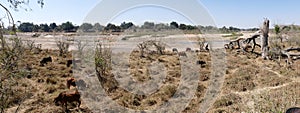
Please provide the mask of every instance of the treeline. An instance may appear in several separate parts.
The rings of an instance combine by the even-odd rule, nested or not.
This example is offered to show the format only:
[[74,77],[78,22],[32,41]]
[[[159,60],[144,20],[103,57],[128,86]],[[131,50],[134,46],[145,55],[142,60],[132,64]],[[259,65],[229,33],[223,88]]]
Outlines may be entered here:
[[234,27],[225,27],[219,28],[212,26],[205,26],[197,25],[199,26],[187,25],[182,23],[178,23],[173,21],[167,24],[163,23],[159,23],[157,24],[153,22],[147,22],[149,21],[144,22],[144,24],[140,26],[135,25],[131,22],[123,22],[119,25],[117,25],[110,23],[105,26],[102,25],[98,23],[93,24],[89,23],[84,23],[79,26],[73,25],[72,22],[67,21],[67,22],[60,24],[62,25],[58,25],[55,23],[45,24],[41,24],[39,25],[27,22],[21,23],[18,27],[18,31],[21,32],[78,32],[76,31],[83,32],[122,32],[128,29],[132,29],[134,31],[137,29],[153,29],[157,31],[177,29],[189,31],[192,30],[197,30],[200,32],[213,32],[226,33],[243,31],[247,30],[248,31],[254,31],[258,30],[258,28],[248,29],[241,29]]
[[78,26],[73,25],[71,22],[67,21],[67,22],[60,24],[62,25],[58,25],[55,23],[50,23],[49,25],[47,24],[41,24],[39,25],[27,22],[21,23],[18,27],[18,31],[23,32],[76,32],[78,28]]

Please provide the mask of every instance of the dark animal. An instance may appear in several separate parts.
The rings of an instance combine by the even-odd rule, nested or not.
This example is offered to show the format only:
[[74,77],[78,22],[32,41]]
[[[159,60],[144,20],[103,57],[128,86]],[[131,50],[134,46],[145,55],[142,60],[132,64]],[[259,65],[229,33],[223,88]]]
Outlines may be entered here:
[[79,59],[74,59],[72,60],[67,60],[67,62],[66,66],[69,67],[73,64],[74,68],[78,67],[77,66],[76,64],[81,62],[81,60]]
[[69,67],[70,67],[73,62],[73,60],[67,60],[67,62],[66,66]]
[[67,88],[70,89],[70,86],[76,87],[76,83],[75,78],[71,78],[67,79]]
[[204,43],[204,48],[200,48],[200,50],[204,50],[203,49],[206,51],[209,51],[209,43]]
[[177,48],[173,48],[172,51],[172,52],[176,53],[174,52],[178,53],[178,52]]
[[52,62],[52,57],[51,56],[43,58],[40,62],[40,65],[43,66],[49,62]]
[[206,62],[204,61],[198,60],[197,63],[198,64],[202,65],[201,66],[202,68],[205,63],[206,65]]
[[193,50],[190,48],[186,48],[186,52],[191,52]]
[[62,105],[62,108],[65,104],[65,108],[67,111],[67,102],[71,103],[72,102],[76,101],[78,104],[77,108],[78,107],[79,108],[81,103],[80,98],[80,94],[77,90],[75,91],[67,91],[69,92],[65,91],[60,93],[54,100],[55,105],[59,105],[59,101]]
[[289,108],[286,112],[287,113],[300,113],[300,108],[298,107],[291,107],[293,108]]
[[84,88],[88,87],[87,86],[87,85],[84,80],[81,79],[77,80],[74,78],[70,78],[68,79],[67,80],[67,88],[70,89],[70,86],[76,87],[76,85],[77,85],[79,89]]

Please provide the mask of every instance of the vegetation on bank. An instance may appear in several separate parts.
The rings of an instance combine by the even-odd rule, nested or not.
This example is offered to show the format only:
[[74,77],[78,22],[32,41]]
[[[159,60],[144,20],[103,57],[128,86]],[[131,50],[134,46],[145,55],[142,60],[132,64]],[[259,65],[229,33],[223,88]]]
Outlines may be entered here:
[[[19,22],[19,26],[18,24],[17,29],[19,32],[78,32],[76,31],[83,32],[123,32],[127,30],[134,32],[138,32],[137,28],[138,29],[147,30],[164,31],[178,29],[176,30],[181,30],[187,33],[196,33],[206,32],[223,33],[230,33],[244,31],[256,31],[259,29],[257,28],[243,29],[230,26],[230,27],[223,26],[222,28],[218,28],[214,26],[189,25],[173,21],[169,23],[156,23],[147,21],[142,25],[135,25],[134,23],[130,22],[123,22],[119,25],[114,24],[109,22],[106,26],[99,23],[84,23],[80,25],[75,25],[71,22],[67,21],[59,25],[58,24],[54,22],[49,24],[36,24],[28,22],[22,22],[24,23]],[[8,29],[13,29],[10,27],[8,27]]]

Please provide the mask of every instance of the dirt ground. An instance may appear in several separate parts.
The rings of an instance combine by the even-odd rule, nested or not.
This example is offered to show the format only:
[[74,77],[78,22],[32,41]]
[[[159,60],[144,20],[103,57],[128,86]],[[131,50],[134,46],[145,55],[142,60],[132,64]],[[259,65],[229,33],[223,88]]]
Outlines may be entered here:
[[[284,60],[278,61],[264,60],[257,54],[234,50],[226,50],[224,56],[226,60],[226,67],[224,78],[220,92],[215,98],[215,102],[212,103],[208,109],[208,113],[225,113],[248,112],[264,112],[275,113],[284,112],[288,107],[300,106],[300,70],[300,61],[294,61],[291,66],[287,66]],[[66,84],[66,79],[74,76],[72,70],[73,66],[69,67],[66,66],[67,60],[73,60],[72,52],[67,53],[66,57],[60,57],[57,50],[51,50],[52,46],[46,46],[38,54],[30,51],[25,51],[20,67],[29,68],[31,73],[22,78],[18,78],[19,84],[13,87],[20,92],[25,92],[13,95],[12,99],[17,101],[20,97],[25,97],[19,108],[17,104],[11,104],[6,112],[10,113],[15,111],[18,107],[20,113],[51,113],[64,112],[63,108],[54,104],[53,99],[61,92],[68,91]],[[180,59],[186,56],[179,56],[171,51],[173,46],[169,47],[166,55],[152,54],[144,58],[139,57],[139,51],[133,51],[129,58],[130,62],[128,66],[128,70],[132,75],[133,79],[139,82],[144,82],[151,79],[147,65],[154,62],[160,62],[165,66],[167,75],[162,85],[159,90],[149,95],[140,95],[134,94],[122,88],[118,87],[118,84],[111,73],[104,75],[107,80],[101,83],[109,97],[119,105],[128,108],[135,110],[152,110],[167,102],[175,93],[180,83],[181,71],[181,66]],[[199,71],[198,84],[195,94],[189,103],[182,112],[188,113],[198,111],[202,104],[205,103],[205,96],[211,83],[213,83],[212,76],[212,58],[213,53],[205,51],[201,52],[194,52],[186,53],[197,55],[196,60],[203,61],[206,63],[199,66]],[[79,109],[75,107],[76,103],[68,104],[69,112],[75,113],[80,112],[89,113],[93,111],[88,107],[88,101],[83,101]],[[50,56],[54,60],[44,66],[40,66],[40,59]],[[178,51],[185,51],[186,46],[182,46]],[[192,57],[187,54],[187,59]],[[254,51],[258,52],[261,50],[257,49]],[[195,51],[195,46],[191,48]],[[82,95],[88,97],[92,95]],[[97,98],[100,102],[102,98]]]

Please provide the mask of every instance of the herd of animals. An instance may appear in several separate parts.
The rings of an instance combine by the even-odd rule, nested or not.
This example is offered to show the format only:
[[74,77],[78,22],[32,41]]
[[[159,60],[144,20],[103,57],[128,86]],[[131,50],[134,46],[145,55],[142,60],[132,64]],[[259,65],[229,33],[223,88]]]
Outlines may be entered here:
[[[61,104],[63,108],[64,106],[67,111],[67,103],[77,102],[78,103],[77,107],[79,108],[81,104],[81,102],[80,97],[81,97],[79,92],[78,89],[87,88],[88,86],[85,82],[84,80],[80,79],[76,80],[78,79],[73,78],[70,78],[66,79],[66,85],[68,90],[69,88],[69,91],[64,91],[60,93],[59,94],[54,100],[55,105],[57,105]],[[40,66],[45,66],[48,62],[52,62],[52,57],[50,56],[48,57],[46,57],[40,60]],[[73,64],[74,61],[72,60],[67,60],[67,62],[66,66],[69,67]],[[75,90],[71,90],[71,86],[75,88]]]
[[[78,103],[77,108],[80,108],[81,102],[81,96],[78,90],[79,89],[83,88],[87,88],[88,86],[85,82],[85,81],[81,79],[69,78],[67,79],[66,80],[66,85],[68,90],[69,88],[69,91],[64,91],[60,93],[59,94],[55,99],[54,97],[54,102],[57,107],[60,103],[62,106],[63,107],[65,107],[65,110],[69,110],[67,108],[67,104],[70,103],[76,102]],[[190,48],[186,48],[186,51],[182,51],[179,52],[177,48],[173,48],[172,51],[174,53],[181,57],[187,57],[187,56],[186,52],[200,52],[198,51],[194,51]],[[43,66],[49,62],[52,62],[52,57],[49,56],[44,58],[40,61],[40,65]],[[287,109],[285,113],[300,113],[300,108],[298,107],[294,107]],[[204,61],[198,60],[196,63],[202,67],[207,63]],[[67,60],[67,62],[66,66],[69,67],[73,64],[74,65],[76,65],[72,63],[75,61],[71,60]],[[75,88],[75,90],[71,90],[71,86]]]

